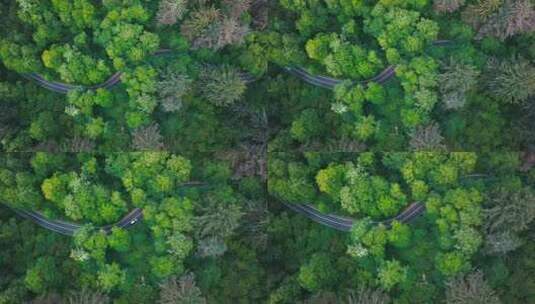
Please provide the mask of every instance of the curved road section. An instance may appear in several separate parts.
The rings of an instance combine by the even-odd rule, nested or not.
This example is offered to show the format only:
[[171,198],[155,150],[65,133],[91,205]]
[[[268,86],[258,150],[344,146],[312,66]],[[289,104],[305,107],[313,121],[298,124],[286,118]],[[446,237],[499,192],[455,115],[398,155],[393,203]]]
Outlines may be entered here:
[[[6,204],[3,204],[19,215],[31,221],[44,228],[54,232],[69,236],[73,236],[76,232],[85,225],[58,220],[50,219],[38,212],[16,208],[14,208]],[[113,224],[97,227],[95,229],[103,231],[108,234],[111,233],[112,229],[115,227],[127,229],[139,222],[143,217],[143,210],[140,208],[135,208],[127,214],[120,220]],[[202,182],[195,181],[191,181],[182,184],[183,187],[203,187],[207,185]]]
[[[312,220],[322,225],[341,231],[347,232],[351,231],[353,225],[356,220],[332,214],[324,214],[314,207],[307,204],[296,204],[282,203],[288,208],[307,217]],[[19,215],[27,219],[48,230],[68,236],[73,236],[77,230],[81,229],[84,225],[57,220],[52,220],[37,212],[19,209],[10,208]],[[411,204],[399,214],[393,218],[382,221],[373,222],[373,224],[381,224],[390,227],[393,221],[398,221],[404,223],[408,223],[420,215],[425,211],[425,207],[422,203],[416,202]],[[115,224],[98,227],[96,228],[108,234],[112,232],[112,228],[116,227],[120,228],[127,229],[139,222],[143,217],[143,211],[139,208],[135,208]]]
[[[284,70],[293,75],[312,85],[323,88],[332,90],[338,84],[342,83],[344,80],[337,79],[326,76],[316,75],[311,74],[307,72],[304,68],[300,67],[285,67]],[[374,82],[380,84],[384,84],[394,76],[395,76],[395,65],[390,65],[377,75],[372,78],[363,81],[355,82],[351,82],[354,84],[360,84],[365,85],[371,82]],[[436,40],[431,43],[431,45],[436,46],[445,46],[449,45],[454,41],[450,40]]]
[[[22,75],[26,78],[34,81],[39,85],[44,88],[58,93],[65,94],[72,90],[81,89],[97,89],[102,88],[109,89],[121,82],[121,72],[117,72],[104,82],[93,86],[88,86],[76,85],[46,80],[44,77],[37,73],[31,73]],[[321,88],[332,89],[338,84],[342,83],[345,80],[342,80],[326,76],[309,74],[303,67],[285,67],[284,70],[310,84]],[[382,85],[395,75],[395,65],[390,65],[373,78],[355,83],[365,85],[370,82],[374,82]],[[250,83],[258,79],[249,73],[244,72],[241,76],[245,83]],[[437,40],[432,42],[432,46],[445,46],[451,44],[452,40]],[[158,56],[171,53],[172,49],[161,49],[154,52],[153,56]]]
[[[95,90],[101,88],[110,89],[121,82],[121,72],[115,72],[109,79],[102,83],[97,85],[91,86],[74,85],[60,82],[49,81],[39,74],[35,73],[25,74],[22,76],[35,82],[40,86],[48,90],[62,94],[67,94],[73,90]],[[246,73],[242,73],[241,78],[245,83],[249,83],[255,81],[256,79],[253,75]]]
[[[37,83],[40,86],[48,90],[56,92],[62,94],[66,94],[70,91],[75,90],[95,90],[101,88],[110,89],[121,82],[122,73],[118,71],[105,81],[99,84],[92,86],[75,85],[66,83],[51,81],[46,80],[44,77],[37,73],[33,73],[23,74],[22,76]],[[241,75],[242,80],[246,83],[254,82],[257,78],[252,75],[244,72]],[[153,53],[154,56],[158,56],[166,54],[173,52],[171,49],[160,49]]]
[[[48,230],[68,236],[72,236],[84,225],[57,220],[48,219],[43,215],[37,212],[19,209],[11,208],[17,214],[27,219]],[[127,229],[137,223],[144,216],[141,208],[135,208],[119,221],[115,224],[98,227],[95,227],[99,230],[103,230],[107,234],[111,233],[112,228],[115,227]]]
[[[313,75],[307,72],[304,68],[298,67],[286,67],[285,70],[289,73],[297,77],[310,84],[315,86],[332,90],[337,85],[343,82],[343,80],[332,78],[327,76],[323,76]],[[379,84],[383,84],[395,75],[395,66],[391,65],[393,66],[389,66],[376,76],[370,79],[354,83],[352,84],[360,84],[365,85],[370,82],[375,82]]]
[[[324,214],[312,206],[307,204],[296,204],[284,203],[285,206],[290,209],[305,216],[314,221],[325,226],[341,231],[347,232],[351,231],[353,225],[356,220],[332,214]],[[390,219],[372,222],[374,224],[381,224],[390,227],[393,221],[398,221],[402,223],[409,223],[417,217],[425,212],[425,205],[419,202],[415,202],[411,204],[398,215]]]
[[[309,218],[314,221],[331,228],[342,231],[350,231],[355,220],[331,214],[324,214],[312,206],[307,204],[293,204],[283,203],[286,207]],[[92,86],[85,86],[49,81],[37,73],[23,74],[24,77],[33,81],[44,88],[58,93],[65,94],[72,90],[83,89],[97,89],[102,88],[109,89],[121,82],[121,72],[117,72],[103,83]],[[41,214],[37,212],[18,209],[12,209],[19,215],[26,218],[47,229],[65,235],[72,236],[82,225],[66,222],[59,220],[52,220],[48,219]],[[285,67],[284,70],[293,75],[312,85],[328,89],[334,89],[335,86],[344,81],[326,76],[316,75],[309,74],[303,67]],[[425,211],[425,207],[422,203],[416,202],[411,204],[402,212],[394,218],[382,221],[374,222],[376,224],[382,224],[389,227],[394,220],[406,223],[411,221]],[[138,222],[143,216],[142,209],[136,208],[129,213],[115,224],[99,227],[99,228],[110,234],[112,227],[128,228]],[[356,84],[365,84],[372,82],[383,84],[395,75],[395,66],[391,65],[384,69],[381,73],[370,79],[358,82]],[[247,84],[256,80],[254,76],[248,73],[242,73],[242,78]],[[449,40],[436,40],[431,44],[435,46],[443,46],[448,45],[453,41]],[[153,54],[157,56],[173,52],[169,49],[160,49]]]

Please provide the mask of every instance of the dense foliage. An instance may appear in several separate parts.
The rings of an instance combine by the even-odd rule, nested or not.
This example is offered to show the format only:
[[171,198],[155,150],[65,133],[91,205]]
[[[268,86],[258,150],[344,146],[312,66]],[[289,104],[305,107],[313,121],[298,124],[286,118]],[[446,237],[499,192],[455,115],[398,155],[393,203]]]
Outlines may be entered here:
[[[8,0],[0,2],[0,281],[0,303],[411,303],[535,303],[535,2],[528,0]],[[326,227],[287,207],[307,204],[332,219],[353,219],[351,231],[343,232]],[[58,225],[76,228],[72,236],[57,234]]]

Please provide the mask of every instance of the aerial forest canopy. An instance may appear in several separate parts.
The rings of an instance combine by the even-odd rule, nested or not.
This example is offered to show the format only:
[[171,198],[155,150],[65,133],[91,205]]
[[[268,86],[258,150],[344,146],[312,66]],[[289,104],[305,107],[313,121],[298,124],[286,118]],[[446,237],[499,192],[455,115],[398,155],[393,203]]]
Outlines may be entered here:
[[0,9],[0,304],[37,303],[245,303],[506,304],[535,303],[535,0],[3,0]]

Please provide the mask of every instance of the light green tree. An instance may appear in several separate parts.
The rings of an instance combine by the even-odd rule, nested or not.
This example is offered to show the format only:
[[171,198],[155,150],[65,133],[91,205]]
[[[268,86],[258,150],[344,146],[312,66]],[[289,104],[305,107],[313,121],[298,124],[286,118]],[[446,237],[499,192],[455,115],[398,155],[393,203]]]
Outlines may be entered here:
[[126,278],[126,273],[120,267],[116,262],[111,264],[106,264],[98,273],[98,283],[101,288],[106,291],[109,291],[113,289],[118,287],[124,283]]
[[401,265],[399,261],[395,260],[386,261],[379,269],[378,278],[379,284],[386,290],[391,290],[395,286],[399,284],[404,282],[407,278],[407,274],[408,270],[407,267]]
[[245,91],[246,87],[245,83],[237,69],[227,65],[216,67],[205,67],[201,72],[199,89],[202,95],[210,102],[217,106],[228,106],[239,100]]

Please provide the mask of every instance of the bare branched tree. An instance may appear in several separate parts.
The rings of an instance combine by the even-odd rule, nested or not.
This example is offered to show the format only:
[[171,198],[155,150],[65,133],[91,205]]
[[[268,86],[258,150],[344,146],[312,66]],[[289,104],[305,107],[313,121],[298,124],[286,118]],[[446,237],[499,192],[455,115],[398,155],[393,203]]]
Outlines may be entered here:
[[199,240],[196,254],[200,257],[214,257],[223,255],[227,251],[227,247],[224,240],[220,237],[216,236],[210,236],[212,237],[207,237],[203,239]]
[[373,289],[368,287],[364,288],[362,287],[357,291],[350,291],[348,296],[347,303],[350,304],[385,304],[390,303],[390,299],[388,295],[379,289]]
[[524,172],[528,172],[534,165],[535,167],[535,151],[527,151],[523,153],[522,158],[522,165],[520,169],[520,171]]
[[242,218],[241,232],[240,235],[243,235],[254,248],[266,249],[268,245],[268,241],[269,237],[268,232],[268,228],[270,221],[269,212],[267,208],[267,200],[248,200],[245,205],[244,210],[244,214]]
[[247,144],[243,144],[237,149],[219,152],[219,157],[224,160],[229,161],[233,172],[232,179],[238,180],[247,177],[257,176],[264,180],[267,178],[267,168],[266,170],[267,159],[266,161],[267,153],[265,145],[261,144],[254,144],[251,143]]
[[46,140],[48,141],[40,142],[31,149],[31,151],[36,152],[41,152],[56,153],[60,151],[60,147],[56,141],[52,140]]
[[533,1],[527,0],[518,0],[514,1],[507,1],[510,8],[510,16],[508,20],[504,35],[505,37],[509,37],[515,35],[515,34],[533,32],[535,29],[535,6]]
[[132,135],[132,148],[136,151],[151,151],[162,150],[164,147],[163,138],[159,131],[159,126],[155,123],[148,126],[135,129]]
[[63,303],[62,299],[61,298],[58,294],[54,293],[48,293],[50,294],[42,295],[28,302],[28,304],[54,304]]
[[437,12],[442,13],[446,13],[444,12],[450,13],[455,11],[465,4],[465,0],[434,0],[433,5],[433,9]]
[[194,221],[195,225],[195,234],[198,241],[197,255],[202,257],[209,256],[215,256],[222,255],[226,250],[225,239],[233,235],[240,224],[243,213],[240,206],[232,202],[222,201],[214,195],[207,194],[203,202],[205,205],[199,208],[200,214],[196,216]]
[[255,0],[252,2],[251,9],[251,14],[253,18],[253,24],[252,22],[253,27],[257,29],[262,30],[266,28],[268,24],[269,14],[269,5],[268,0]]
[[89,152],[94,151],[95,147],[95,143],[89,139],[78,136],[72,137],[74,138],[69,139],[63,144],[62,149],[63,152]]
[[160,285],[160,298],[158,303],[163,304],[206,304],[206,299],[202,295],[201,291],[196,285],[195,281],[195,277],[193,273],[189,273],[184,275],[178,279],[175,277],[170,278]]
[[486,254],[493,255],[504,255],[511,251],[512,251],[523,245],[522,239],[514,233],[508,231],[500,232],[487,235],[485,239],[485,245],[483,250]]
[[229,18],[224,18],[219,25],[219,30],[214,48],[219,49],[227,45],[234,44],[238,44],[242,42],[244,37],[249,31],[248,26],[242,26],[237,19]]
[[159,7],[156,18],[159,25],[172,25],[183,18],[184,15],[187,11],[187,0],[160,0]]
[[446,294],[446,303],[451,304],[499,304],[502,302],[484,279],[482,271],[476,271],[464,276],[459,276],[446,283],[447,287]]
[[222,10],[218,9],[212,6],[207,6],[199,3],[199,7],[183,22],[181,29],[182,33],[191,43],[193,48],[199,48],[203,47],[215,49],[219,49],[231,44],[238,44],[242,42],[245,35],[248,33],[249,29],[247,25],[242,23],[241,15],[250,8],[250,0],[236,0],[228,1],[222,1]]
[[491,15],[498,11],[502,4],[504,0],[480,0],[478,3],[469,5],[465,9],[462,14],[462,19],[476,29],[478,29],[484,22],[488,20]]
[[211,236],[219,236],[223,238],[231,236],[239,225],[240,220],[243,214],[240,207],[236,204],[221,202],[217,202],[215,197],[209,196],[207,198],[207,205],[202,208],[201,209],[202,214],[195,217],[196,232],[199,238]]
[[4,138],[8,137],[11,132],[11,129],[9,125],[5,124],[0,124],[0,144],[4,139]]
[[209,7],[205,8],[203,7],[191,13],[189,17],[183,23],[181,27],[181,33],[190,41],[192,41],[203,34],[210,25],[216,23],[220,20],[221,16],[220,11],[213,7]]
[[526,148],[527,151],[525,151],[522,160],[523,166],[519,169],[524,172],[527,172],[535,166],[535,132],[532,131],[535,130],[535,94],[527,99],[522,105],[521,111],[519,117],[514,121],[515,127],[515,133],[521,141]]
[[484,20],[488,19],[493,13],[497,12],[503,3],[503,0],[479,0],[476,6],[475,4],[475,9],[476,15],[477,15]]
[[73,292],[68,296],[65,303],[72,304],[104,304],[109,303],[109,298],[104,294],[97,291],[93,291],[84,288],[83,290]]
[[179,74],[176,73],[171,70],[167,70],[163,75],[163,79],[157,83],[159,99],[160,104],[165,112],[175,112],[180,110],[183,106],[183,101],[184,97],[191,91],[192,81],[187,75]]
[[535,194],[530,188],[524,188],[519,191],[512,192],[502,189],[498,189],[489,194],[488,207],[483,209],[484,223],[483,227],[486,233],[484,250],[487,254],[494,255],[503,255],[523,245],[522,238],[519,237],[519,233],[528,229],[531,223],[535,218]]
[[444,65],[444,72],[438,75],[438,79],[439,81],[442,100],[446,109],[458,109],[464,106],[466,102],[466,93],[474,87],[477,83],[479,72],[475,67],[457,62],[451,57],[450,61]]
[[509,103],[523,103],[528,100],[529,97],[535,95],[535,66],[525,59],[520,57],[515,57],[510,60],[505,60],[499,61],[494,58],[490,59],[487,65],[486,77],[486,86],[493,95]]
[[251,0],[223,0],[222,2],[222,6],[225,10],[225,14],[230,18],[236,20],[240,18],[242,14],[246,12],[250,9],[251,5]]
[[315,294],[308,298],[303,301],[303,304],[335,304],[339,303],[335,293],[331,292],[321,292],[316,294]]
[[[0,106],[0,144],[4,138],[9,136],[10,134],[15,133],[18,128],[15,122],[20,117],[17,112],[17,108],[13,106],[7,102],[3,102]],[[12,94],[12,89],[4,83],[0,82],[0,96],[5,96],[5,98],[10,98]]]
[[326,150],[329,152],[361,152],[366,150],[366,145],[363,143],[354,139],[345,137],[341,137],[343,138],[329,140],[327,146]]
[[446,148],[443,143],[443,139],[444,139],[440,133],[440,126],[436,123],[432,123],[425,126],[418,126],[410,135],[410,140],[409,144],[412,150],[417,151],[442,151]]
[[490,206],[492,207],[485,208],[483,214],[485,219],[484,224],[485,229],[490,233],[502,232],[505,231],[520,232],[526,230],[531,222],[535,219],[535,194],[530,188],[524,188],[519,191],[512,192],[499,189],[490,195]]
[[[486,36],[493,36],[503,40],[517,34],[532,32],[535,30],[535,8],[533,3],[529,0],[507,0],[496,8],[497,2],[487,0],[473,6],[464,14],[468,20],[472,19],[470,23],[476,28],[478,28],[478,33],[476,38],[480,39]],[[474,18],[469,15],[472,13],[476,13]]]

